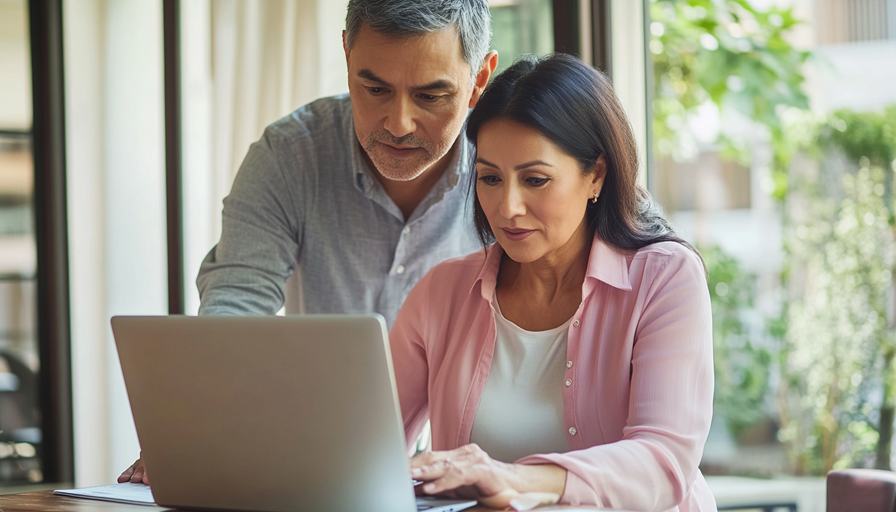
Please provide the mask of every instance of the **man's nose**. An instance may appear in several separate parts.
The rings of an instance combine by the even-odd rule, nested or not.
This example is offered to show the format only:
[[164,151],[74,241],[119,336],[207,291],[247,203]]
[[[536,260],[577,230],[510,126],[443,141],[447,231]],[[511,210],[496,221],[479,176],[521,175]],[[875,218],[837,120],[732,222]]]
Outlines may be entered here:
[[391,102],[387,115],[384,122],[384,128],[397,138],[416,132],[415,111],[415,107],[411,99],[399,96]]

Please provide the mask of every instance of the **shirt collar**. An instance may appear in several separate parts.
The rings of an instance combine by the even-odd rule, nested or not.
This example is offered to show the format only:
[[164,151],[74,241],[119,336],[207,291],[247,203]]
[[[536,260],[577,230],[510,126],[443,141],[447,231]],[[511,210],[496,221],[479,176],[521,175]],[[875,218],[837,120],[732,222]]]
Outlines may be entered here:
[[350,142],[351,159],[352,165],[351,171],[353,175],[355,186],[367,195],[374,184],[375,178],[371,170],[367,164],[363,154],[363,149],[354,132],[353,123],[349,123],[351,131]]
[[[593,239],[582,292],[583,299],[592,293],[597,281],[599,281],[623,291],[630,291],[632,288],[629,276],[628,260],[625,253],[611,245],[603,241],[595,234]],[[500,263],[504,252],[500,245],[496,243],[486,249],[486,256],[481,269],[473,285],[480,283],[480,290],[483,298],[490,302],[493,300]]]
[[501,260],[504,252],[499,244],[495,243],[485,249],[486,255],[481,269],[478,276],[474,281],[473,286],[475,287],[477,283],[481,283],[480,287],[481,293],[483,298],[492,303],[496,286],[496,282]]
[[627,256],[623,251],[603,241],[596,234],[593,238],[584,287],[585,287],[590,279],[601,281],[620,290],[630,291],[632,288],[629,276],[629,269]]

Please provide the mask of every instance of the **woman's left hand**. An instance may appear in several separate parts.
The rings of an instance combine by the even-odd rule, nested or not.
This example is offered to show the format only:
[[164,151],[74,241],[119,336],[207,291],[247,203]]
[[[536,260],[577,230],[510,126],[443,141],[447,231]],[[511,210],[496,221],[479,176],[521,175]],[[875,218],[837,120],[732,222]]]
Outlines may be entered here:
[[512,500],[524,493],[534,492],[562,494],[566,477],[566,470],[555,465],[519,465],[503,463],[492,459],[477,444],[469,444],[454,450],[448,451],[426,452],[417,455],[411,461],[412,477],[426,482],[423,486],[423,492],[430,495],[438,494],[478,500],[480,504],[493,508],[507,508]]

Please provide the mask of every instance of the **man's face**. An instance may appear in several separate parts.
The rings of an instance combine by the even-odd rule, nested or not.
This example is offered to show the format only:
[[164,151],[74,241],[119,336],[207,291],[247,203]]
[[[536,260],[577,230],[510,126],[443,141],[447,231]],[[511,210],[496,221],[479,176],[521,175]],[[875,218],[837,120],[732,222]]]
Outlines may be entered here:
[[424,35],[399,38],[382,35],[365,27],[360,30],[350,51],[346,50],[354,124],[358,140],[380,174],[387,179],[399,181],[413,180],[446,156],[462,128],[468,110],[478,99],[481,89],[471,86],[471,68],[463,58],[459,36],[453,27]]

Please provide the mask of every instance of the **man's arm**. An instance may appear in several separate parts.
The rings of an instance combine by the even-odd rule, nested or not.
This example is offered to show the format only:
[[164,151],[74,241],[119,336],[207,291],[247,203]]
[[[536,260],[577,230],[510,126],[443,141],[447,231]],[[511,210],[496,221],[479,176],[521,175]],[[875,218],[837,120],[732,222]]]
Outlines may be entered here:
[[[289,175],[284,171],[277,157],[277,150],[284,151],[287,146],[275,129],[269,128],[258,142],[252,144],[235,179],[230,195],[224,200],[222,233],[220,241],[208,254],[201,266],[197,280],[201,301],[199,315],[273,315],[283,306],[285,282],[295,268],[305,216],[298,200],[303,188],[303,172],[299,169],[291,169]],[[296,158],[301,166],[313,158]]]

